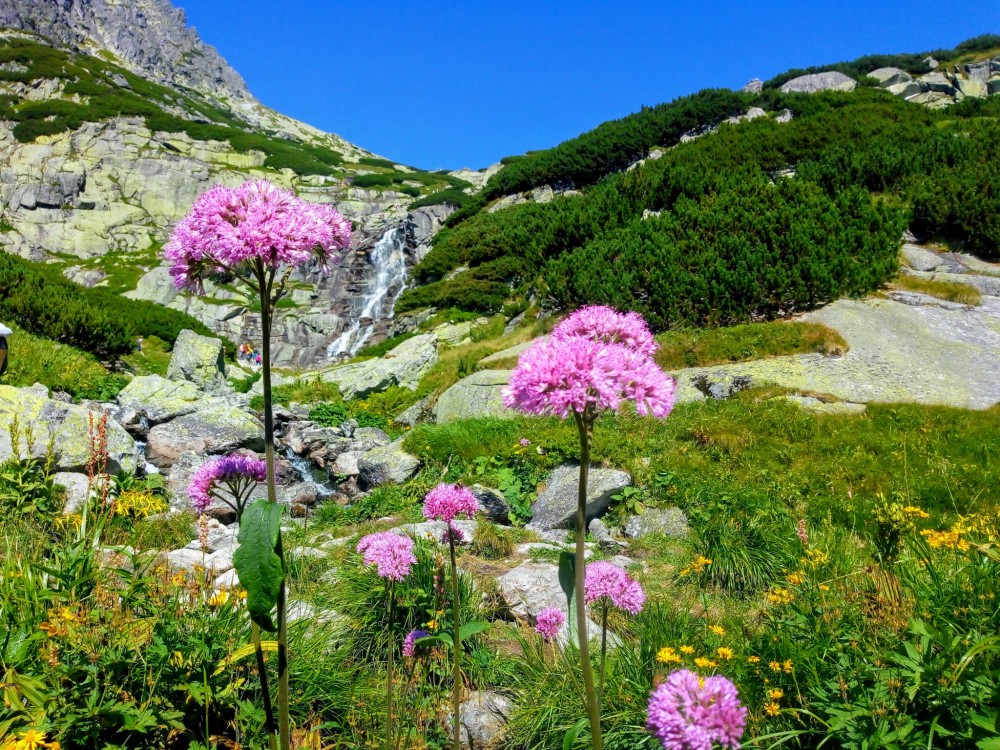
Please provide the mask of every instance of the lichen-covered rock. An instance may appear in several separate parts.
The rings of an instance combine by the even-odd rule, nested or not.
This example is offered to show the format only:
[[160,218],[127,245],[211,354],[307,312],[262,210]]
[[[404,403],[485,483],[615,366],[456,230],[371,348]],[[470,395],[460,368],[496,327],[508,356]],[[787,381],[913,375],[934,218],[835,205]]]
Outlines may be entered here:
[[183,454],[189,452],[212,454],[224,453],[242,448],[258,451],[264,451],[263,434],[263,425],[253,416],[242,410],[217,403],[210,407],[155,426],[149,432],[147,447],[148,458],[151,463],[162,468],[170,466]]
[[433,416],[429,407],[429,396],[421,399],[396,416],[393,420],[395,424],[411,428],[419,424],[430,420]]
[[501,390],[509,383],[510,370],[482,370],[471,375],[454,384],[439,396],[436,407],[436,423],[442,424],[463,419],[487,417],[511,416],[513,412],[503,405]]
[[[459,729],[461,746],[469,750],[485,750],[496,746],[501,739],[505,728],[514,709],[514,704],[510,699],[494,691],[474,691],[459,705]],[[452,714],[450,712],[446,721],[450,723]]]
[[[442,521],[426,521],[421,523],[406,524],[389,530],[395,533],[426,541],[441,542],[448,525]],[[460,538],[457,543],[461,545],[471,544],[474,539],[477,526],[477,520],[457,519],[451,523],[458,530]]]
[[361,398],[372,393],[383,391],[393,385],[414,390],[422,377],[429,371],[438,358],[436,338],[433,334],[424,334],[407,339],[382,357],[332,368],[320,374],[323,381],[337,384],[345,399]]
[[87,476],[81,473],[69,472],[57,472],[52,477],[53,481],[64,488],[66,492],[63,510],[64,515],[79,513],[86,506],[89,496],[89,480]]
[[169,380],[157,375],[134,377],[119,394],[117,400],[122,407],[133,409],[145,415],[151,426],[197,411],[206,396],[193,383],[186,381]]
[[194,383],[200,389],[208,391],[226,390],[225,359],[223,343],[220,339],[200,335],[190,330],[185,329],[180,332],[174,344],[172,355],[167,370],[167,379]]
[[[91,420],[96,428],[103,414],[75,405],[48,398],[45,389],[20,389],[9,386],[0,386],[0,463],[15,455],[10,436],[11,423],[16,418],[20,426],[20,438],[16,454],[38,457],[45,456],[51,439],[57,470],[72,472],[85,470],[90,452],[89,432]],[[108,472],[115,473],[122,470],[135,471],[137,462],[135,442],[122,426],[110,418],[107,423],[108,443]],[[33,439],[30,446],[27,441],[29,429]]]
[[[578,503],[579,481],[579,466],[563,465],[552,472],[544,489],[539,495],[532,507],[532,519],[527,528],[542,531],[573,528],[575,521],[575,515]],[[631,484],[631,475],[622,471],[591,466],[587,486],[586,514],[588,521],[603,514],[611,502],[612,496]]]
[[639,538],[653,533],[661,534],[671,537],[682,537],[688,535],[689,529],[686,516],[680,508],[668,508],[664,509],[648,509],[640,515],[633,515],[627,520],[623,532],[627,538]]
[[359,472],[358,483],[364,489],[384,484],[393,483],[397,484],[407,481],[417,472],[420,466],[420,460],[409,454],[403,449],[401,441],[397,441],[389,445],[373,449],[362,455],[358,462]]
[[853,91],[858,83],[852,78],[838,71],[827,71],[818,73],[799,76],[788,81],[781,86],[782,93],[814,93],[827,90],[844,91]]
[[495,489],[476,484],[470,488],[477,501],[482,515],[490,521],[505,525],[510,525],[509,513],[510,508],[504,495]]

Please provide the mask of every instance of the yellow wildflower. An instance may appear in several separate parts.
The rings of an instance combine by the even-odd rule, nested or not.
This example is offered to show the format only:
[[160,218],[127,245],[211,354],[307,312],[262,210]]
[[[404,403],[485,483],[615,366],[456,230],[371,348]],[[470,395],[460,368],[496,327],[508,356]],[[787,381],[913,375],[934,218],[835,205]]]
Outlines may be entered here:
[[14,745],[15,750],[38,750],[46,748],[54,749],[58,750],[58,743],[51,743],[46,741],[46,733],[34,729],[30,729],[21,735],[19,740]]
[[209,600],[209,606],[216,608],[220,607],[228,602],[229,598],[229,593],[224,590],[220,590],[211,596]]
[[782,588],[774,588],[767,595],[767,600],[771,603],[779,605],[786,605],[794,601],[794,594],[789,590]]
[[804,579],[800,572],[794,572],[787,575],[786,579],[790,585],[797,586],[801,585],[803,583]]
[[779,662],[775,661],[769,661],[769,667],[772,671],[781,672],[782,666]]
[[782,668],[785,673],[791,673],[793,670],[793,664],[792,660],[787,660],[783,662]]
[[824,592],[828,592],[830,589],[829,585],[824,584],[820,584],[818,587],[820,591]]
[[747,662],[751,664],[755,664],[760,662],[760,657],[755,655],[752,655],[748,657]]
[[672,647],[664,647],[658,651],[656,658],[657,661],[663,663],[680,663],[682,660]]
[[700,668],[712,668],[717,667],[717,663],[713,660],[703,657],[698,657],[694,660],[696,666]]
[[901,509],[903,513],[912,517],[920,519],[925,519],[930,518],[930,514],[924,510],[916,506],[906,506]]
[[773,701],[777,701],[781,699],[784,695],[783,690],[779,688],[774,688],[768,691],[768,697]]
[[180,651],[174,651],[171,655],[170,661],[173,666],[179,667],[183,666],[184,662],[184,654]]
[[692,646],[688,645],[683,645],[679,647],[681,652],[688,655],[693,654],[695,650]]
[[712,625],[707,629],[713,633],[719,636],[723,636],[726,634],[726,630],[722,627],[717,625]]
[[716,651],[716,655],[723,660],[728,660],[733,658],[734,654],[733,650],[728,647],[719,647]]
[[774,702],[770,702],[764,706],[764,712],[769,716],[775,717],[779,715],[781,710],[780,705]]

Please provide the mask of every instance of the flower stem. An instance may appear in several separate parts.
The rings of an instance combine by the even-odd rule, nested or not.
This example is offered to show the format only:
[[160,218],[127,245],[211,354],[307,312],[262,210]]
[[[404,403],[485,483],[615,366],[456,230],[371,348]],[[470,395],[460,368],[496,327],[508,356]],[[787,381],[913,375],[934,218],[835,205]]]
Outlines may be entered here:
[[256,623],[251,622],[252,636],[255,652],[257,668],[262,692],[265,716],[265,727],[268,737],[270,750],[277,750],[277,726],[272,705],[266,669],[261,641],[260,628]]
[[[269,502],[276,504],[274,428],[270,365],[270,354],[271,320],[273,309],[271,294],[274,278],[274,270],[265,270],[262,260],[257,262],[256,271],[261,308],[262,362],[265,455],[267,470],[267,497]],[[290,750],[289,683],[287,650],[286,585],[284,579],[280,587],[277,601],[278,641],[278,733],[280,750]],[[283,559],[281,538],[279,533],[277,555]]]
[[454,674],[453,697],[453,742],[454,750],[461,750],[460,735],[460,710],[462,682],[460,662],[461,653],[459,591],[459,584],[456,560],[454,535],[449,524],[448,535],[449,543],[453,594],[454,640]]
[[387,583],[388,609],[388,637],[387,678],[387,709],[385,749],[392,750],[393,705],[392,695],[393,691],[394,649],[393,629],[394,607],[394,582],[388,579]]
[[602,628],[601,651],[601,657],[599,677],[598,700],[599,707],[603,705],[603,694],[605,683],[606,662],[607,648],[607,636],[608,600],[604,598],[602,606]]
[[587,490],[593,423],[587,415],[575,412],[581,445],[581,454],[578,501],[576,516],[575,585],[575,601],[580,658],[584,681],[586,704],[590,725],[593,750],[603,750],[600,721],[600,710],[595,689],[592,666],[590,658],[585,597],[585,547]]

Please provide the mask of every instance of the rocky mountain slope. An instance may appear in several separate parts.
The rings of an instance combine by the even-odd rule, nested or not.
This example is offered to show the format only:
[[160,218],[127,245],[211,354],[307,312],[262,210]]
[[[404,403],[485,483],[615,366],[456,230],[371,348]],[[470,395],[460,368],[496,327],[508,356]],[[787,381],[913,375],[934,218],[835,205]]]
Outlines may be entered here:
[[[9,0],[0,5],[0,64],[0,249],[33,260],[59,264],[69,278],[86,285],[104,284],[136,298],[152,300],[190,312],[223,336],[253,342],[259,334],[251,303],[235,288],[214,285],[204,299],[176,295],[158,256],[173,224],[184,215],[197,195],[216,182],[233,185],[250,178],[267,178],[316,202],[334,203],[356,227],[351,251],[334,274],[300,273],[277,341],[277,363],[305,365],[350,348],[386,329],[394,301],[406,279],[406,266],[418,261],[449,209],[441,205],[408,212],[412,199],[443,189],[471,189],[471,183],[451,175],[425,173],[384,160],[344,140],[270,110],[254,99],[237,73],[185,23],[184,14],[165,0],[119,3],[103,0],[64,2]],[[381,238],[397,251],[374,258]],[[378,276],[386,264],[395,264],[388,278]]]

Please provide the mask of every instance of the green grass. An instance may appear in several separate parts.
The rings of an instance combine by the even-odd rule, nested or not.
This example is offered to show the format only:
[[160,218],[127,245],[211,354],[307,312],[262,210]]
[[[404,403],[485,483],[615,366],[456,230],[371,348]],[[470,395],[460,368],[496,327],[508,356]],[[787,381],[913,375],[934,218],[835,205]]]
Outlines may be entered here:
[[112,399],[127,381],[120,376],[113,375],[91,354],[26,332],[13,325],[14,334],[8,338],[8,369],[0,383],[17,387],[27,387],[39,382],[53,391],[63,391],[82,398]]
[[948,301],[974,306],[980,305],[982,301],[982,296],[978,289],[967,284],[959,282],[945,281],[919,277],[906,274],[901,274],[893,283],[893,287],[924,294]]
[[142,353],[134,352],[122,357],[122,361],[137,375],[157,375],[165,377],[171,356],[171,352],[168,344],[154,335],[143,338]]
[[656,363],[666,370],[730,363],[784,355],[818,352],[824,354],[847,352],[848,345],[836,331],[817,323],[775,321],[717,328],[672,331],[656,336],[660,348],[655,355]]

